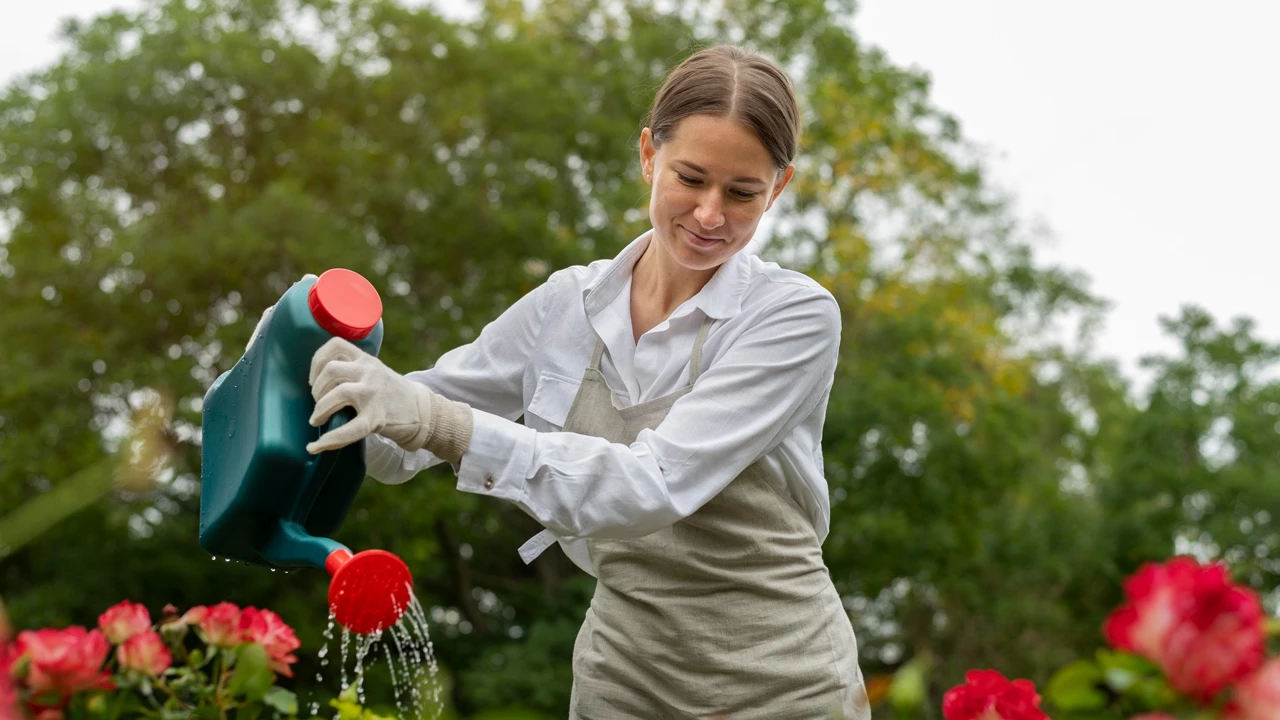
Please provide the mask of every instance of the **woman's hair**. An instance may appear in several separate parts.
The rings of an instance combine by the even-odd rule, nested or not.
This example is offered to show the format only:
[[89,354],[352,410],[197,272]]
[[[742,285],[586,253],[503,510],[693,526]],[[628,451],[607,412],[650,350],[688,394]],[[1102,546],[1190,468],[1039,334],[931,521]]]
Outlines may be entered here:
[[794,160],[798,146],[800,126],[799,110],[791,82],[783,70],[774,62],[752,51],[737,46],[719,45],[700,50],[687,58],[669,74],[655,97],[648,121],[656,146],[670,139],[683,119],[695,114],[735,119],[756,133],[779,169],[784,169]]

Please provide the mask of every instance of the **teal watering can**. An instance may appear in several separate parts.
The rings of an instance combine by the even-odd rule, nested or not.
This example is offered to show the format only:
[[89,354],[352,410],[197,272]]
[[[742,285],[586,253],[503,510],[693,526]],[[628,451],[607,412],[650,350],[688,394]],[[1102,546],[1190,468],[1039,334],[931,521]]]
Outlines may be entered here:
[[315,406],[309,385],[310,362],[315,351],[333,337],[343,337],[370,354],[378,354],[383,336],[382,303],[374,287],[361,275],[342,268],[294,284],[280,299],[241,360],[215,381],[204,399],[199,540],[202,547],[215,556],[279,568],[320,568],[330,573],[329,604],[336,621],[353,632],[369,634],[392,626],[408,607],[412,594],[412,577],[403,560],[388,552],[374,549],[356,553],[331,538],[341,526],[366,475],[363,442],[313,456],[304,448],[322,433],[343,425],[353,417],[349,408],[335,414],[326,427],[314,428],[308,423]]

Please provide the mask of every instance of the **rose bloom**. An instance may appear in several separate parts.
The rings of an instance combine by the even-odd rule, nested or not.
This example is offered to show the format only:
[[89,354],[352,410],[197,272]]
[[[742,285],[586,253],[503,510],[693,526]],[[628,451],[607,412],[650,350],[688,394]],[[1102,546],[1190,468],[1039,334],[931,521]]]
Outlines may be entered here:
[[284,623],[278,615],[269,610],[260,610],[250,607],[245,608],[241,616],[240,625],[244,639],[262,644],[265,648],[273,671],[289,677],[293,676],[290,666],[298,660],[291,652],[300,647],[300,643],[291,627]]
[[1268,661],[1258,670],[1235,685],[1235,694],[1227,715],[1234,720],[1280,720],[1280,658],[1275,658]]
[[149,629],[151,625],[150,616],[145,606],[125,600],[104,612],[99,619],[99,627],[111,643],[120,644],[137,634]]
[[991,670],[968,671],[965,684],[949,689],[943,697],[942,709],[945,720],[1049,720],[1048,716],[1038,708],[1042,699],[1030,681],[1020,679],[1011,681],[998,672]]
[[1115,611],[1104,624],[1105,637],[1115,648],[1140,655],[1156,663],[1167,677],[1173,688],[1201,702],[1207,702],[1228,685],[1248,675],[1261,665],[1264,657],[1264,622],[1262,608],[1257,596],[1251,589],[1231,583],[1225,567],[1217,564],[1205,566],[1190,558],[1175,558],[1166,564],[1147,564],[1126,581],[1125,590],[1129,603]]
[[212,607],[196,606],[183,615],[180,621],[190,624],[195,623],[204,635],[206,643],[218,647],[235,647],[243,641],[243,634],[240,628],[241,608],[229,602],[222,602]]
[[122,668],[140,672],[153,677],[161,675],[172,664],[172,656],[160,635],[151,629],[130,638],[117,648],[117,658]]
[[98,630],[87,631],[84,627],[70,627],[63,630],[45,629],[37,631],[24,631],[18,635],[18,654],[29,659],[27,685],[34,694],[54,692],[64,696],[88,689],[113,689],[109,676],[102,668],[110,648],[107,638]]
[[19,720],[21,716],[18,707],[17,689],[15,681],[11,674],[13,664],[17,657],[17,649],[13,644],[8,642],[6,637],[0,636],[0,720]]

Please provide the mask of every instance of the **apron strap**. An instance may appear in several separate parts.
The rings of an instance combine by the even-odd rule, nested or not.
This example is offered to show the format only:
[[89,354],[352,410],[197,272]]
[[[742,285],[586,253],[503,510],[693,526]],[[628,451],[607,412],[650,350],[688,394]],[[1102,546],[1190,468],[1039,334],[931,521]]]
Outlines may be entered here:
[[690,384],[694,384],[701,375],[702,367],[702,353],[703,345],[713,320],[710,316],[707,316],[701,325],[693,347],[690,368]]
[[597,334],[597,341],[594,348],[592,358],[589,367],[597,371],[600,371],[600,363],[605,346],[602,339]]

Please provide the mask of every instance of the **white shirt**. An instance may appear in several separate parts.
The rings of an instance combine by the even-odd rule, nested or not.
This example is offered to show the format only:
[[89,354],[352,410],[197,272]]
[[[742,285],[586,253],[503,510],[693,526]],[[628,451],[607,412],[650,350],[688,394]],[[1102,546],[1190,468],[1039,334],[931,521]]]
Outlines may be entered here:
[[[821,543],[829,532],[830,505],[820,441],[840,340],[840,312],[832,294],[809,277],[739,251],[722,265],[702,290],[635,342],[629,311],[632,268],[647,247],[651,233],[644,233],[614,258],[558,271],[484,328],[475,341],[448,352],[430,369],[406,376],[474,409],[472,440],[457,469],[459,490],[502,498],[517,504],[551,532],[574,563],[593,574],[584,539],[643,537],[691,515],[756,460],[786,487],[811,520]],[[677,401],[657,429],[643,430],[631,445],[615,444],[598,437],[561,431],[599,335],[607,348],[600,367],[621,408],[673,393],[688,384],[692,345],[705,316],[713,319],[703,350],[703,372],[692,391]],[[408,453],[383,437],[371,436],[366,442],[368,473],[383,483],[401,483],[440,460],[427,451]],[[542,548],[523,554],[528,563]]]

